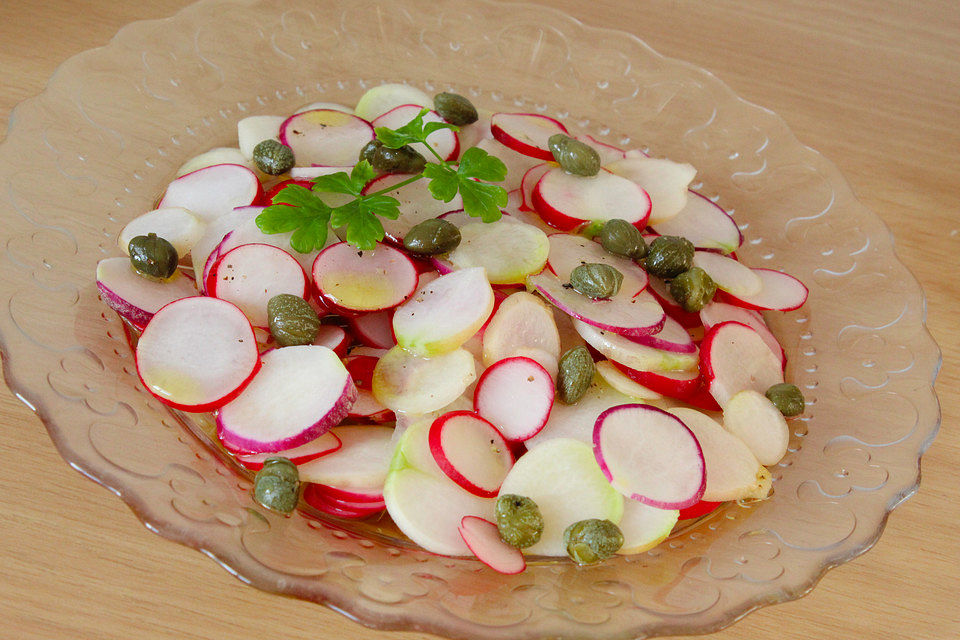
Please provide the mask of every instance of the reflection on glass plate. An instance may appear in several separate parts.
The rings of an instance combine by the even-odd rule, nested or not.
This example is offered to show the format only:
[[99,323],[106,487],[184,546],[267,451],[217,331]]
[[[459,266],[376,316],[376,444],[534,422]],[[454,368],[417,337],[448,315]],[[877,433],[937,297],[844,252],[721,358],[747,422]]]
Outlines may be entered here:
[[[715,630],[756,607],[801,596],[830,567],[845,562],[875,543],[889,511],[917,489],[920,457],[937,431],[940,411],[932,387],[940,354],[923,326],[924,301],[918,284],[894,255],[888,230],[856,201],[834,166],[796,140],[777,116],[739,99],[713,76],[684,63],[662,57],[628,34],[594,29],[548,8],[478,1],[300,0],[228,3],[206,0],[168,20],[130,24],[107,46],[65,62],[43,94],[17,108],[8,139],[0,151],[0,209],[7,238],[0,259],[0,333],[8,383],[39,413],[65,460],[118,493],[154,531],[208,553],[257,587],[325,603],[374,627],[424,630],[467,638],[628,638]],[[116,254],[115,237],[125,221],[147,210],[183,160],[211,147],[235,144],[236,120],[250,114],[283,114],[314,100],[353,103],[365,88],[384,81],[405,81],[429,91],[454,89],[491,109],[534,111],[561,117],[603,140],[691,163],[699,169],[699,189],[733,212],[749,240],[739,254],[751,265],[785,269],[811,287],[804,309],[770,318],[790,357],[789,374],[813,404],[794,428],[789,454],[774,470],[775,497],[757,505],[728,508],[647,553],[583,570],[563,561],[540,564],[517,576],[496,575],[474,560],[437,557],[395,542],[369,524],[345,528],[300,517],[284,518],[250,508],[249,484],[139,387],[122,324],[98,300],[93,271],[99,258]]]

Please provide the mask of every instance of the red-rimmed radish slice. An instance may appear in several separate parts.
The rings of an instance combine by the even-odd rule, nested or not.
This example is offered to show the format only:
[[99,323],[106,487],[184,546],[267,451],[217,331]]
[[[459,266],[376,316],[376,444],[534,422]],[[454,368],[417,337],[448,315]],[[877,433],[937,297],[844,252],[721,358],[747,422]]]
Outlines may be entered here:
[[383,503],[383,498],[382,487],[374,491],[365,491],[354,489],[350,490],[326,484],[310,483],[314,486],[314,491],[327,495],[332,499],[337,501],[353,503],[358,505]]
[[219,257],[210,271],[207,281],[207,294],[233,303],[245,313],[253,325],[259,327],[268,327],[267,303],[277,294],[291,294],[305,299],[308,293],[306,275],[298,262],[287,252],[274,246],[265,244],[245,244],[228,251]]
[[467,411],[453,411],[440,416],[431,425],[428,437],[429,446],[435,461],[444,474],[458,485],[474,495],[489,498],[495,497],[514,460],[509,445],[495,426],[475,413]]
[[343,359],[344,364],[353,379],[356,386],[360,389],[371,389],[374,371],[381,356],[363,355],[357,355],[352,353]]
[[600,415],[595,424],[593,434],[593,451],[601,470],[612,486],[625,496],[651,506],[667,509],[680,509],[696,503],[703,495],[706,479],[704,459],[699,443],[689,428],[678,418],[653,406],[641,404],[630,404],[611,408]]
[[265,140],[279,140],[280,127],[286,119],[286,116],[256,115],[241,119],[237,123],[238,146],[243,156],[248,160],[252,159],[254,148],[261,142]]
[[601,161],[601,165],[606,165],[612,162],[623,159],[626,156],[624,150],[600,141],[588,134],[576,136],[576,139],[588,145],[598,152]]
[[689,333],[679,322],[667,316],[660,331],[654,334],[643,336],[629,338],[637,343],[668,351],[679,353],[696,353],[697,347]]
[[357,102],[354,112],[357,116],[370,121],[398,106],[412,104],[418,105],[422,107],[432,107],[433,101],[430,96],[419,89],[408,85],[397,83],[385,83],[371,88],[365,92]]
[[519,549],[504,542],[500,536],[498,526],[493,522],[474,516],[466,516],[462,519],[458,529],[463,541],[474,555],[487,566],[501,574],[512,575],[522,573],[526,567],[526,563],[522,553]]
[[738,322],[728,321],[713,326],[705,335],[701,345],[701,370],[708,389],[721,408],[725,407],[732,396],[749,388],[764,394],[770,386],[784,382],[781,362],[772,352],[757,332],[748,326]]
[[[392,129],[398,129],[413,120],[420,112],[423,107],[417,104],[406,104],[398,106],[379,116],[371,123],[374,128],[385,127]],[[454,160],[459,154],[459,140],[457,135],[452,129],[440,129],[427,136],[427,143],[443,160]],[[417,151],[429,162],[438,162],[436,158],[423,143],[415,143],[410,146]],[[436,112],[431,110],[424,114],[423,119],[424,124],[434,122],[446,122]]]
[[669,291],[669,285],[657,277],[650,277],[646,291],[650,292],[657,300],[668,315],[687,329],[695,328],[701,326],[699,315],[693,312],[689,312],[682,308],[673,298]]
[[[365,345],[376,348],[389,349],[395,345],[396,341],[393,335],[392,320],[392,313],[388,311],[366,313],[348,318],[352,330],[356,337]],[[423,274],[419,274],[417,285],[418,289],[424,283]]]
[[325,489],[326,485],[322,485],[314,483],[308,483],[304,491],[310,491],[312,495],[327,504],[331,505],[344,510],[362,512],[376,511],[377,512],[385,510],[385,503],[380,495],[380,500],[372,501],[357,501],[345,499]]
[[346,106],[339,103],[328,102],[324,102],[315,102],[307,104],[297,109],[294,113],[300,113],[320,109],[334,110],[346,113],[353,114],[354,110]]
[[367,425],[337,426],[331,430],[342,442],[342,447],[334,453],[300,465],[298,469],[301,481],[320,484],[335,487],[341,491],[375,495],[382,492],[394,446],[392,439],[394,428],[383,426]]
[[490,284],[519,284],[524,282],[527,276],[540,272],[546,263],[550,247],[546,234],[538,228],[504,217],[492,223],[470,222],[460,227],[461,243],[446,257],[455,268],[484,267]]
[[333,325],[321,325],[318,330],[317,335],[313,343],[315,345],[327,347],[333,351],[340,357],[344,356],[349,345],[351,336],[341,327]]
[[591,346],[609,359],[633,369],[646,370],[662,370],[675,371],[691,369],[697,366],[698,358],[697,353],[683,353],[671,352],[640,344],[614,332],[606,331],[579,320],[574,320],[574,327],[581,337]]
[[527,279],[528,286],[535,289],[552,304],[570,316],[595,327],[600,330],[626,335],[637,336],[647,335],[658,332],[664,325],[665,315],[661,307],[652,297],[642,292],[636,296],[618,295],[608,299],[592,299],[573,290],[553,274],[546,271]]
[[739,322],[752,328],[758,333],[770,349],[781,362],[782,367],[786,367],[786,356],[784,350],[777,339],[767,326],[762,317],[757,311],[745,309],[734,305],[721,302],[713,301],[703,307],[699,314],[705,330],[709,330],[713,326],[722,322],[729,321]]
[[551,440],[559,438],[572,438],[592,446],[593,426],[600,414],[611,407],[636,402],[633,398],[618,391],[606,383],[601,376],[597,376],[584,395],[577,403],[570,405],[560,402],[556,402],[545,427],[535,436],[523,443],[529,451]]
[[213,298],[195,296],[170,303],[156,313],[140,337],[136,350],[137,371],[142,382],[149,392],[165,404],[184,411],[203,412],[218,408],[230,401],[243,391],[261,368],[261,362],[253,329],[243,312],[231,303]]
[[[523,350],[536,349],[550,355],[554,361],[558,360],[561,352],[559,333],[550,308],[538,297],[526,292],[517,292],[507,297],[498,307],[490,319],[482,335],[482,357],[484,365],[489,366],[500,360],[514,356],[521,355]],[[542,364],[540,358],[533,358]]]
[[616,364],[608,360],[603,360],[596,363],[596,369],[597,373],[606,383],[619,392],[636,400],[655,400],[660,399],[662,395],[640,384],[628,376],[619,369]]
[[553,162],[543,162],[532,167],[523,174],[520,187],[521,202],[519,208],[524,211],[535,211],[532,199],[533,195],[533,191],[540,179],[549,171],[559,165]]
[[724,502],[713,502],[702,500],[697,503],[689,507],[679,510],[679,519],[684,520],[697,518],[711,513],[719,507]]
[[555,394],[554,382],[549,372],[534,359],[518,356],[501,360],[488,367],[478,380],[474,393],[474,406],[477,413],[495,426],[506,439],[513,441],[524,441],[536,435],[545,425],[549,417]]
[[493,138],[481,140],[476,146],[502,161],[507,168],[507,175],[504,181],[499,184],[509,191],[520,187],[523,175],[532,167],[542,162],[542,160],[525,155],[514,150]]
[[128,258],[124,257],[102,259],[98,264],[96,276],[98,290],[104,302],[120,315],[138,327],[144,327],[161,308],[177,300],[197,295],[192,282],[177,271],[173,277],[163,282],[149,280],[138,275]]
[[419,357],[398,346],[388,351],[378,362],[372,380],[372,390],[377,400],[391,410],[414,414],[422,414],[441,409],[457,399],[476,378],[475,360],[472,354],[462,348],[428,358]]
[[723,413],[723,427],[729,432],[743,441],[761,464],[768,466],[777,464],[787,451],[790,432],[783,415],[764,394],[753,390],[745,390],[736,394],[728,401]]
[[171,182],[158,206],[160,208],[180,207],[186,209],[205,222],[209,222],[237,208],[255,204],[263,194],[261,184],[255,173],[245,166],[230,164],[210,166],[185,175]]
[[291,168],[289,172],[291,179],[295,182],[309,181],[308,185],[300,185],[307,188],[311,188],[313,180],[318,177],[342,173],[350,174],[353,168],[352,166],[335,166],[324,165],[320,166],[298,167]]
[[245,467],[252,470],[258,470],[262,468],[266,460],[273,457],[281,456],[286,458],[296,465],[299,465],[332,453],[340,449],[342,444],[339,438],[333,433],[328,431],[317,438],[305,444],[295,448],[283,451],[271,453],[235,453],[237,461]]
[[474,123],[459,126],[458,136],[460,143],[460,148],[461,152],[472,147],[477,145],[484,140],[492,139],[492,134],[490,130],[490,117],[493,113],[486,109],[478,108],[478,119]]
[[586,222],[604,221],[614,217],[623,219],[642,230],[647,224],[650,211],[650,199],[645,191],[630,180],[604,170],[591,177],[572,175],[558,167],[545,173],[537,183],[532,196],[533,207],[548,224],[562,231],[570,231]]
[[129,255],[128,244],[134,237],[154,233],[159,237],[168,241],[174,248],[180,257],[186,256],[191,250],[194,245],[203,235],[206,224],[187,210],[181,207],[172,207],[150,211],[130,221],[120,233],[118,240],[119,247],[123,253]]
[[317,485],[313,483],[307,483],[302,494],[303,500],[310,506],[327,515],[345,519],[358,519],[382,512],[385,508],[385,504],[371,503],[367,505],[357,505],[335,500],[328,495],[314,489]]
[[314,262],[312,271],[314,283],[321,298],[325,303],[341,310],[360,312],[378,311],[395,307],[411,296],[416,289],[418,278],[416,267],[404,253],[387,245],[378,243],[375,250],[359,251],[344,241],[331,246],[321,252]]
[[[194,273],[199,278],[204,271],[210,255],[223,241],[225,236],[244,222],[252,221],[264,208],[259,206],[250,206],[236,209],[222,216],[207,224],[203,235],[195,244],[190,253],[191,261]],[[202,287],[202,281],[198,281],[198,286]]]
[[716,284],[719,289],[738,296],[750,296],[758,294],[762,287],[762,282],[759,276],[752,270],[731,257],[708,251],[696,251],[694,255],[693,264],[705,271]]
[[[264,244],[274,246],[290,254],[303,268],[306,274],[311,274],[312,266],[320,251],[314,251],[304,254],[292,249],[290,243],[293,232],[289,232],[274,234],[266,234],[261,231],[254,218],[240,222],[228,235],[217,249],[221,255],[236,247],[248,244]],[[326,247],[338,242],[336,235],[328,228]],[[329,194],[338,197],[343,194]]]
[[360,149],[374,137],[373,127],[364,119],[335,110],[319,109],[292,115],[281,124],[279,132],[279,141],[288,146],[293,150],[297,165],[301,166],[314,165],[351,166],[357,163]]
[[679,214],[688,201],[688,188],[697,171],[692,165],[674,162],[669,160],[635,156],[607,164],[604,168],[634,183],[649,195],[651,206],[648,224],[655,225],[670,219]]
[[647,273],[631,260],[609,253],[599,244],[585,237],[559,233],[549,235],[550,252],[547,266],[562,282],[568,282],[573,269],[585,263],[596,263],[607,264],[617,269],[623,276],[619,295],[631,298],[638,294],[646,288],[649,280]]
[[631,555],[646,551],[654,547],[664,540],[670,534],[678,520],[681,512],[673,509],[663,509],[647,505],[634,500],[625,500],[623,517],[618,525],[624,537],[623,546],[616,552],[621,555]]
[[733,218],[717,204],[696,192],[690,191],[685,205],[676,216],[667,220],[651,225],[658,234],[685,237],[699,249],[717,249],[725,253],[733,252],[743,243],[743,236]]
[[[458,193],[448,203],[435,199],[428,189],[428,181],[421,180],[400,188],[389,191],[384,194],[399,200],[400,216],[395,220],[380,218],[387,238],[399,244],[410,228],[428,219],[435,218],[451,210],[463,209],[462,197]],[[364,189],[365,193],[383,190],[410,178],[410,174],[385,174],[371,181]]]
[[568,133],[566,127],[557,120],[543,115],[527,113],[505,113],[501,112],[491,115],[491,132],[494,138],[506,146],[522,154],[543,160],[552,161],[554,157],[548,146],[548,139],[553,135],[559,133]]
[[798,308],[806,302],[808,291],[807,287],[797,279],[785,273],[769,269],[756,268],[752,270],[760,278],[762,285],[761,290],[757,294],[749,296],[738,296],[725,292],[719,296],[721,300],[747,309],[790,311]]
[[393,412],[380,404],[369,389],[358,389],[358,397],[351,407],[347,417],[352,420],[361,421],[367,421],[380,424],[386,423],[396,419]]
[[238,148],[224,147],[216,147],[191,158],[184,163],[177,169],[176,177],[181,177],[187,174],[210,166],[224,164],[237,164],[254,170],[252,162],[242,154]]
[[614,361],[613,365],[626,376],[638,384],[655,392],[672,398],[683,399],[695,394],[702,387],[702,379],[698,369],[675,371],[647,371],[632,369]]
[[[266,205],[273,204],[273,199],[288,186],[299,186],[307,189],[311,189],[313,185],[312,180],[306,179],[286,179],[275,184],[264,194],[263,201]],[[276,203],[280,205],[284,203]]]

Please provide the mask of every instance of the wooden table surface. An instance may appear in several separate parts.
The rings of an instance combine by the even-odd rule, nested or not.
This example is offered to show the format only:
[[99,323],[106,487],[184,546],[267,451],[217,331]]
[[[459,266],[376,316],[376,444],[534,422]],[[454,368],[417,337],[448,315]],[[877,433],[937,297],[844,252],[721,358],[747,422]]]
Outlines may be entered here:
[[[863,557],[830,572],[808,597],[758,611],[714,637],[795,639],[870,638],[946,639],[960,637],[960,531],[960,436],[956,427],[960,416],[960,322],[960,128],[960,4],[955,0],[721,0],[706,2],[694,0],[538,0],[558,7],[587,23],[631,31],[659,51],[711,70],[742,96],[782,115],[801,141],[823,153],[838,165],[864,203],[886,221],[896,237],[899,256],[919,278],[929,299],[929,327],[943,350],[944,364],[937,386],[943,409],[943,428],[924,460],[921,491],[894,512],[879,543]],[[0,403],[0,637],[82,639],[275,637],[287,640],[348,637],[358,640],[427,637],[369,630],[319,606],[262,593],[239,582],[201,554],[151,534],[116,497],[69,468],[58,455],[38,419],[2,387]],[[189,0],[2,0],[0,10],[0,132],[17,102],[39,93],[57,66],[73,54],[105,44],[120,27],[131,21],[164,17],[189,4]]]

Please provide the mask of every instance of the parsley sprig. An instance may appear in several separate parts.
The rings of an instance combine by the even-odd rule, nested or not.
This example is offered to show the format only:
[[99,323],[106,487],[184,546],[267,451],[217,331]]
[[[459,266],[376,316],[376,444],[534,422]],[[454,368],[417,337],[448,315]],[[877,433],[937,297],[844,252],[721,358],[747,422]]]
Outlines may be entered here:
[[[340,231],[347,242],[360,250],[371,250],[385,236],[380,218],[397,219],[401,214],[399,200],[385,194],[422,179],[428,179],[428,190],[438,200],[449,202],[459,193],[462,197],[465,213],[491,223],[501,217],[501,208],[507,205],[507,194],[504,188],[491,183],[504,181],[507,171],[503,161],[474,146],[463,153],[458,164],[445,160],[425,141],[429,135],[441,129],[459,130],[456,126],[443,122],[423,122],[423,116],[430,111],[424,107],[414,119],[397,129],[377,127],[374,134],[384,146],[395,149],[411,144],[422,143],[437,159],[437,163],[428,163],[422,172],[379,191],[363,194],[364,188],[377,174],[368,161],[362,159],[349,173],[340,172],[315,178],[311,189],[296,185],[288,185],[273,197],[272,204],[264,209],[256,218],[257,227],[266,234],[291,233],[291,248],[301,253],[309,253],[323,248],[327,241],[329,227]],[[330,206],[318,195],[324,193],[343,194],[351,197],[344,205]]]

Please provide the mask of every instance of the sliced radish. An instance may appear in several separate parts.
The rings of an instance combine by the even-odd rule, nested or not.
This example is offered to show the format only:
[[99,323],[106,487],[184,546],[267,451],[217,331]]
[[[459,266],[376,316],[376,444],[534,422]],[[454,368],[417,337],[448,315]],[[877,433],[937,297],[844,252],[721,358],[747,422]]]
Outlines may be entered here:
[[517,460],[501,486],[500,495],[513,494],[531,498],[537,505],[545,523],[539,542],[522,550],[529,555],[566,556],[566,547],[563,540],[563,532],[570,525],[581,520],[596,518],[609,520],[615,524],[621,520],[624,507],[623,498],[604,477],[588,444],[572,439],[561,438],[551,440],[528,452]]
[[709,514],[718,508],[724,502],[713,502],[702,500],[690,507],[679,510],[679,519],[684,520],[696,518]]
[[656,333],[643,336],[630,337],[630,339],[638,343],[667,351],[679,353],[693,353],[697,351],[697,347],[688,331],[678,322],[667,315],[660,331]]
[[[247,244],[265,244],[274,246],[287,252],[294,257],[308,275],[312,274],[312,267],[316,258],[320,252],[299,253],[291,248],[291,240],[293,232],[270,234],[263,233],[256,224],[256,218],[241,221],[230,233],[229,238],[225,237],[223,243],[217,247],[221,255],[236,247]],[[339,241],[336,236],[329,228],[325,248]],[[336,196],[341,194],[329,194]]]
[[140,276],[132,266],[130,260],[124,257],[102,259],[98,264],[96,276],[98,289],[102,299],[107,305],[123,317],[138,327],[144,327],[159,310],[174,301],[197,295],[193,283],[179,272],[175,272],[174,276],[163,282],[149,280]]
[[258,470],[262,468],[266,460],[273,457],[281,456],[288,459],[296,465],[302,464],[339,450],[343,444],[334,433],[327,431],[317,438],[303,445],[292,449],[271,453],[236,453],[236,460],[245,467],[252,470]]
[[509,191],[520,187],[523,175],[532,167],[542,162],[541,160],[525,155],[514,150],[495,139],[482,139],[476,146],[502,161],[507,168],[507,175],[504,181],[499,184]]
[[705,329],[709,330],[713,326],[722,322],[729,321],[739,322],[748,326],[756,331],[774,354],[781,362],[782,367],[786,367],[786,356],[784,350],[777,339],[767,326],[762,317],[758,312],[722,302],[714,301],[704,306],[700,313],[700,317]]
[[604,168],[634,183],[649,195],[651,206],[648,224],[655,225],[670,219],[679,214],[688,201],[688,188],[697,171],[692,165],[661,159],[657,159],[640,156],[635,156],[607,164]]
[[[316,492],[328,495],[333,499],[361,505],[373,503],[376,504],[383,503],[382,486],[379,490],[373,491],[349,490],[330,485],[312,483]],[[333,431],[327,433],[333,434]]]
[[559,165],[553,162],[543,162],[532,167],[523,174],[520,187],[520,194],[522,198],[519,209],[526,211],[534,211],[532,199],[533,195],[533,191],[540,179],[549,171]]
[[721,407],[725,407],[732,396],[749,388],[764,394],[770,386],[784,382],[780,360],[772,353],[758,333],[746,325],[730,321],[715,325],[706,333],[701,346],[701,370],[710,393]]
[[645,289],[649,279],[646,272],[631,260],[608,253],[600,244],[585,237],[559,233],[549,235],[550,251],[548,263],[550,269],[562,282],[569,282],[570,275],[575,268],[585,263],[594,263],[607,264],[617,269],[623,276],[619,294],[631,299]]
[[495,523],[475,516],[466,516],[462,519],[458,530],[464,542],[473,554],[482,562],[499,573],[510,575],[522,573],[526,567],[526,563],[522,553],[519,549],[508,544],[501,539],[498,527]]
[[476,412],[497,427],[504,437],[512,441],[524,441],[536,435],[545,425],[549,417],[555,394],[554,382],[549,372],[536,361],[527,357],[512,357],[499,361],[487,368],[478,380],[474,394],[474,404]]
[[[517,292],[507,297],[499,306],[484,330],[482,336],[482,357],[484,365],[489,366],[500,360],[513,356],[522,355],[521,351],[535,349],[547,354],[556,362],[560,355],[560,338],[551,310],[535,295],[524,292]],[[544,367],[555,378],[556,371],[555,364],[553,369]],[[542,364],[541,358],[533,358]]]
[[140,337],[136,350],[137,371],[142,382],[149,392],[162,402],[183,411],[202,412],[221,407],[242,392],[262,366],[253,329],[244,314],[229,302],[207,297],[190,297],[170,303],[156,313]]
[[385,503],[381,504],[374,503],[358,506],[334,500],[328,495],[316,490],[316,484],[308,483],[305,487],[302,495],[304,502],[325,514],[344,519],[357,519],[367,517],[382,512],[385,508]]
[[[399,200],[400,216],[395,220],[381,218],[386,237],[399,244],[409,229],[425,220],[437,217],[451,210],[462,209],[463,202],[459,192],[450,202],[444,202],[433,197],[428,188],[428,182],[424,179],[397,189],[388,191],[384,194]],[[370,193],[386,189],[409,178],[409,174],[385,174],[371,181],[365,188],[364,193]]]
[[504,217],[494,223],[471,222],[460,227],[461,243],[446,257],[455,268],[484,267],[490,284],[522,284],[527,276],[540,272],[546,263],[550,247],[546,234],[538,228]]
[[748,389],[737,393],[729,399],[723,413],[723,427],[729,432],[743,441],[761,464],[768,466],[776,464],[780,461],[787,451],[790,433],[784,416],[763,393]]
[[616,333],[604,330],[579,320],[574,320],[574,327],[581,337],[591,346],[609,359],[632,369],[675,371],[690,369],[696,367],[698,360],[698,353],[684,353],[672,352],[643,345]]
[[248,206],[258,201],[263,193],[261,185],[255,173],[245,166],[233,164],[223,164],[206,167],[180,177],[170,183],[157,208],[181,207],[186,209],[205,222],[209,222],[239,207]]
[[760,278],[754,271],[732,258],[708,251],[696,251],[693,260],[694,265],[704,270],[716,284],[718,288],[737,296],[746,297],[756,295],[762,289],[762,282]]
[[575,137],[578,140],[585,143],[597,151],[601,161],[601,165],[606,165],[617,160],[622,160],[625,156],[625,152],[620,148],[604,143],[589,135],[584,134]]
[[291,179],[296,182],[299,181],[310,181],[310,185],[301,185],[307,188],[311,188],[313,180],[318,177],[342,173],[350,174],[352,170],[352,166],[331,166],[326,165],[322,166],[294,167],[289,171]]
[[357,397],[357,390],[342,363],[333,351],[321,346],[308,345],[287,347],[271,350],[263,355],[261,371],[239,396],[220,409],[217,416],[217,431],[222,442],[231,449],[253,452],[276,452],[297,447],[318,437],[342,420]]
[[623,546],[616,552],[621,555],[637,554],[648,550],[656,546],[668,536],[679,519],[680,511],[672,509],[663,509],[644,504],[635,500],[625,500],[623,517],[618,525],[624,537]]
[[595,364],[597,373],[604,381],[616,390],[633,399],[638,400],[655,400],[660,399],[662,395],[640,384],[628,376],[619,369],[616,364],[608,360],[603,360]]
[[347,417],[352,420],[361,422],[365,421],[380,424],[388,423],[395,420],[395,416],[393,412],[385,407],[379,402],[370,390],[366,389],[358,389],[358,395],[356,400],[349,410]]
[[725,253],[733,252],[743,243],[743,236],[733,218],[714,202],[691,190],[688,194],[686,203],[676,216],[658,223],[651,225],[658,234],[685,237],[699,249],[718,249]]
[[345,355],[350,342],[350,336],[343,328],[333,325],[321,325],[318,330],[317,335],[313,343],[315,345],[327,347],[333,351],[341,358]]
[[476,146],[484,140],[493,139],[490,129],[490,117],[493,113],[488,110],[481,108],[478,111],[478,119],[474,123],[459,126],[458,136],[460,140],[460,147],[461,153],[467,149]]
[[300,465],[298,469],[301,481],[326,485],[348,492],[376,495],[382,493],[393,450],[392,436],[393,429],[385,426],[361,425],[359,426],[337,426],[330,430],[342,441],[342,447],[334,453]]
[[495,426],[475,413],[467,411],[454,411],[442,415],[432,423],[428,438],[431,453],[441,470],[460,487],[477,496],[490,498],[496,496],[502,482],[515,461],[507,442]]
[[476,377],[475,363],[472,354],[462,349],[457,349],[428,359],[416,356],[398,346],[388,351],[379,361],[373,375],[372,390],[377,400],[392,410],[415,414],[422,414],[441,409],[457,399]]
[[[379,116],[371,123],[374,128],[383,127],[394,129],[398,129],[417,117],[423,107],[417,104],[404,104],[396,107]],[[442,160],[454,160],[459,154],[459,140],[457,135],[452,129],[440,129],[427,136],[427,143]],[[410,146],[417,151],[429,162],[437,162],[437,159],[423,143],[415,143]],[[441,123],[446,122],[436,112],[432,110],[423,115],[423,123]]]
[[374,137],[373,127],[364,119],[335,110],[319,109],[292,115],[280,125],[279,141],[289,146],[293,151],[298,166],[313,165],[351,166],[357,163],[360,149]]
[[[211,253],[223,242],[225,236],[241,224],[248,221],[253,221],[264,208],[257,206],[241,207],[223,215],[212,222],[208,223],[202,236],[194,245],[190,254],[193,271],[198,275],[203,273]],[[198,286],[203,287],[202,280],[198,280]]]
[[667,509],[679,509],[697,503],[703,494],[706,479],[703,454],[695,436],[683,422],[671,414],[650,405],[633,404],[612,407],[598,417],[593,430],[594,453],[604,475],[619,492],[628,497],[651,506]]
[[303,298],[307,296],[307,277],[299,263],[288,253],[274,246],[265,244],[247,244],[235,248],[220,256],[212,268],[206,281],[207,294],[233,303],[242,310],[255,327],[268,327],[267,303],[277,294],[291,294]]
[[697,313],[685,311],[673,298],[669,291],[669,285],[657,277],[650,277],[647,290],[658,300],[666,314],[678,322],[684,327],[689,329],[701,326],[700,318]]
[[206,225],[194,215],[185,209],[180,207],[153,210],[137,217],[128,223],[121,232],[118,239],[119,247],[123,253],[129,255],[128,247],[130,240],[137,236],[147,235],[153,233],[169,242],[174,248],[180,257],[186,256],[191,250],[193,246],[203,235]]
[[702,384],[700,373],[698,369],[675,371],[638,370],[629,368],[614,361],[613,365],[626,376],[638,384],[655,392],[673,398],[682,399],[692,396],[701,388]]
[[506,146],[522,154],[543,160],[552,161],[553,157],[548,145],[548,139],[553,135],[559,133],[568,134],[566,127],[557,120],[543,115],[527,113],[501,113],[491,115],[491,132],[494,138]]
[[314,263],[312,271],[314,283],[321,298],[327,305],[350,312],[378,311],[395,307],[411,296],[416,289],[418,278],[416,267],[404,253],[387,245],[378,243],[375,250],[359,251],[344,241],[331,246],[321,252]]
[[325,504],[333,506],[343,510],[366,513],[373,512],[377,512],[385,510],[385,503],[381,495],[378,500],[351,500],[343,497],[329,490],[328,485],[324,485],[315,483],[308,483],[305,489],[305,494],[308,490],[317,499]]
[[593,427],[599,415],[611,407],[636,402],[633,398],[613,388],[605,382],[601,376],[597,376],[585,394],[577,403],[570,405],[560,402],[556,402],[545,427],[535,436],[524,443],[528,449],[534,449],[553,439],[562,438],[571,438],[592,445]]
[[320,109],[334,110],[346,113],[353,114],[354,110],[346,106],[339,103],[328,102],[324,102],[315,102],[307,104],[297,109],[294,113],[300,113]]
[[430,96],[419,89],[404,84],[394,83],[385,83],[371,88],[364,93],[358,101],[354,110],[356,115],[366,120],[370,121],[398,106],[412,104],[420,105],[422,107],[433,107],[433,101]]
[[762,285],[761,290],[757,294],[749,296],[737,296],[725,292],[720,296],[720,300],[748,309],[790,311],[798,308],[806,302],[808,291],[807,287],[797,279],[785,273],[776,270],[756,268],[752,270],[760,278]]
[[[388,311],[366,313],[348,318],[352,331],[363,344],[376,348],[389,349],[396,345],[396,341],[393,335],[392,320],[392,313]],[[417,287],[419,288],[424,282],[421,274],[418,278]]]
[[280,127],[287,118],[283,116],[263,115],[245,117],[237,122],[237,128],[239,148],[243,156],[248,160],[252,159],[254,148],[261,142],[265,140],[279,140]]
[[247,167],[252,170],[254,169],[252,162],[243,155],[238,148],[222,147],[217,147],[198,155],[188,160],[177,169],[176,176],[178,178],[198,170],[215,165],[228,164],[235,164]]
[[587,222],[607,220],[614,217],[623,219],[642,230],[646,226],[650,211],[650,199],[645,191],[630,180],[604,170],[591,177],[573,175],[558,167],[545,173],[537,183],[532,195],[533,207],[547,223],[562,231],[570,231]]

